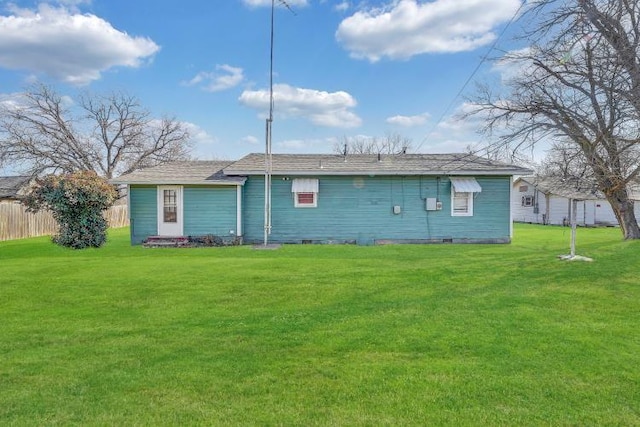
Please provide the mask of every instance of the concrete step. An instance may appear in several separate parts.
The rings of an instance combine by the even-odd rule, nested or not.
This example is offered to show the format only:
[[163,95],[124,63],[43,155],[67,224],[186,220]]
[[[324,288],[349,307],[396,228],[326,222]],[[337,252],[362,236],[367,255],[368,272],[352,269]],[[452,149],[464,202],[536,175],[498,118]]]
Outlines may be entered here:
[[166,247],[187,247],[190,245],[189,238],[185,236],[149,236],[143,243],[143,247],[153,248]]

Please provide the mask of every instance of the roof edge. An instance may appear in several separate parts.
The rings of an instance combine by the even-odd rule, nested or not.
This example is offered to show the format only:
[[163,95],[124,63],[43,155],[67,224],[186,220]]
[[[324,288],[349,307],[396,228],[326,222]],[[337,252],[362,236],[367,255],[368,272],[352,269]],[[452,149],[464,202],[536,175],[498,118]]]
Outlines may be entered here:
[[[383,171],[379,172],[375,171],[344,171],[318,170],[304,170],[306,171],[294,170],[290,171],[286,170],[281,170],[272,171],[271,175],[309,176],[311,175],[326,176],[387,176],[391,175],[398,176],[489,176],[510,176],[521,175],[528,170],[507,170],[475,171],[471,170],[463,171],[458,170],[416,171]],[[249,176],[264,175],[265,171],[251,170],[234,170],[232,175],[245,175]]]
[[193,185],[216,186],[243,186],[246,182],[247,178],[243,177],[239,178],[234,177],[234,179],[209,181],[190,180],[162,179],[150,181],[130,180],[120,180],[116,178],[108,181],[112,184],[141,185]]

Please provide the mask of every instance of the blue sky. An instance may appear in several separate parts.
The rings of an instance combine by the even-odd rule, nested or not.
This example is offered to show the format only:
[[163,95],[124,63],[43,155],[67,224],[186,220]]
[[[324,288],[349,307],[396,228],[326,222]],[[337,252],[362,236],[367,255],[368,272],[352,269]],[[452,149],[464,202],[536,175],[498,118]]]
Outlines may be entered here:
[[[62,0],[43,2],[19,0],[0,2],[0,102],[9,102],[26,86],[36,81],[54,85],[63,96],[85,91],[100,93],[123,90],[136,97],[156,116],[174,116],[188,127],[195,145],[194,156],[201,159],[236,159],[248,153],[264,151],[265,116],[268,109],[270,0]],[[483,141],[476,132],[479,122],[454,120],[452,116],[464,108],[464,98],[456,96],[521,5],[522,0],[390,0],[386,1],[286,0],[293,13],[280,5],[275,14],[274,80],[275,116],[273,127],[273,152],[278,153],[328,153],[343,138],[365,138],[396,134],[412,140],[415,152],[458,152]],[[489,63],[484,63],[473,81],[499,81],[498,71]],[[510,36],[519,29],[513,23],[496,47],[501,50],[514,49]],[[471,94],[474,86],[470,83],[464,94]]]

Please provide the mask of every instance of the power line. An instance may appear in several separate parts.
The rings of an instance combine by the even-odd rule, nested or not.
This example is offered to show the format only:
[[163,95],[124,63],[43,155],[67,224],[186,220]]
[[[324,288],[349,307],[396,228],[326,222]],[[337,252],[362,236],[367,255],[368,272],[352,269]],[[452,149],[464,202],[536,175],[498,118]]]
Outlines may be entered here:
[[458,99],[475,76],[481,67],[487,60],[490,54],[495,48],[517,16],[525,5],[525,2],[522,2],[519,7],[512,16],[487,51],[482,57],[470,75],[439,117],[432,127],[427,133],[421,142],[418,146],[416,151],[419,151],[423,145],[443,120]]

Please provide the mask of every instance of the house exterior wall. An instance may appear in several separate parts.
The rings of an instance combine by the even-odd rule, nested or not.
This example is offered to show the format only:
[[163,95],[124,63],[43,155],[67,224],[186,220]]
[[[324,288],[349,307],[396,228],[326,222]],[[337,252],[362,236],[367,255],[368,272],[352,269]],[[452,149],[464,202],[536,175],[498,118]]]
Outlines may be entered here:
[[[210,234],[222,237],[234,236],[237,229],[237,220],[236,213],[237,205],[236,186],[213,187],[209,186],[183,186],[184,235],[200,236]],[[158,235],[158,216],[157,185],[144,186],[132,185],[129,189],[130,221],[131,244],[141,244],[147,237]]]
[[570,219],[569,212],[570,201],[567,198],[554,195],[547,195],[548,209],[548,224],[559,225],[563,225],[568,224]]
[[236,186],[216,187],[205,186],[195,187],[184,186],[184,235],[200,236],[210,234],[222,237],[235,236],[237,226],[236,211],[237,207],[236,190]]
[[[577,224],[585,226],[602,225],[616,225],[618,224],[610,204],[604,200],[587,200],[583,201],[578,201],[577,208]],[[568,220],[570,223],[570,217],[568,216],[570,212],[570,209],[567,214]]]
[[[293,243],[310,242],[355,242],[361,244],[383,243],[387,241],[454,241],[510,242],[510,202],[511,176],[475,177],[482,188],[482,192],[474,194],[473,216],[451,216],[451,185],[448,177],[390,176],[332,176],[308,177],[319,179],[319,192],[316,207],[295,208],[291,191],[292,179],[273,175],[272,180],[272,231],[269,242]],[[244,186],[244,242],[255,243],[263,241],[264,233],[264,177],[251,175]],[[426,198],[438,198],[442,203],[442,210],[430,211],[425,210]],[[394,215],[393,206],[399,206],[400,213]]]
[[[515,183],[512,195],[511,207],[513,215],[514,222],[535,223],[544,223],[546,219],[546,199],[544,194],[536,190],[535,186],[525,181],[520,181]],[[533,198],[533,206],[527,206],[523,205],[523,199],[527,197]]]
[[[613,209],[608,201],[600,200],[594,202],[594,223],[604,225],[618,225],[618,222],[613,210]],[[636,218],[640,218],[640,211],[638,208],[639,203],[636,201],[635,206]]]

